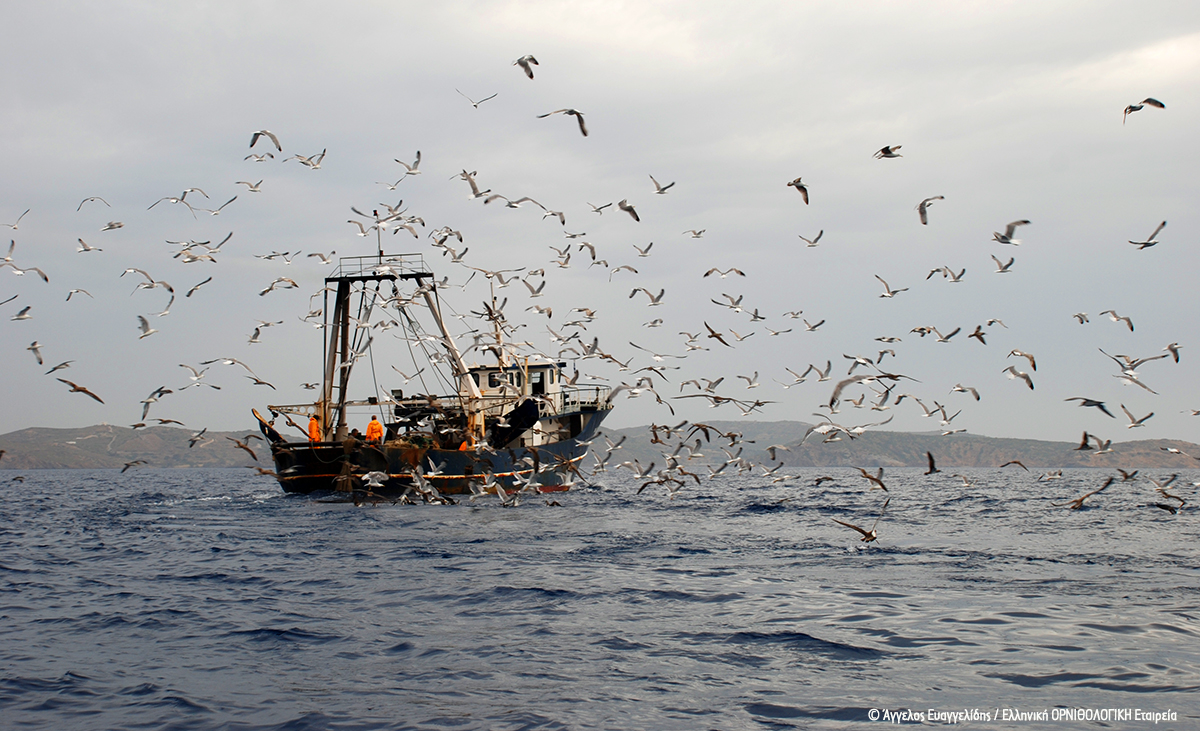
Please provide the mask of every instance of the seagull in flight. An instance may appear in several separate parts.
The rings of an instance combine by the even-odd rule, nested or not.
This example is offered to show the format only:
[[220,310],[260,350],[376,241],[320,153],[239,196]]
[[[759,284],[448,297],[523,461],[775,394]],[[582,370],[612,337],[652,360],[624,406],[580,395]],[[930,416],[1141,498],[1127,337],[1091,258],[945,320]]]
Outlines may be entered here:
[[1099,314],[1108,314],[1113,322],[1124,322],[1132,333],[1134,330],[1134,326],[1131,320],[1132,318],[1119,316],[1115,311],[1111,310],[1103,311]]
[[656,188],[655,194],[664,194],[672,187],[676,184],[674,181],[670,183],[665,186],[660,185],[656,179],[651,175],[649,176]]
[[421,161],[421,153],[418,149],[416,153],[415,160],[411,165],[395,158],[394,161],[403,166],[406,170],[406,176],[411,175],[416,175],[420,174],[419,166]]
[[149,323],[144,316],[138,315],[139,325],[142,332],[138,339],[142,339],[159,331],[150,327]]
[[877,159],[892,158],[903,157],[895,151],[901,149],[901,145],[896,145],[894,146],[886,146],[874,153],[873,157]]
[[1021,241],[1013,237],[1018,226],[1031,224],[1029,220],[1019,220],[1008,223],[1004,233],[994,232],[993,236],[995,241],[1002,244],[1020,245]]
[[893,290],[887,282],[877,275],[874,276],[885,286],[885,291],[879,296],[883,298],[892,298],[896,294],[904,291],[908,291],[908,287]]
[[102,198],[98,196],[94,196],[83,199],[77,208],[77,212],[81,209],[84,204],[88,202],[99,201],[105,204],[106,206],[111,207],[111,206],[107,201]]
[[71,393],[82,393],[88,396],[98,402],[104,404],[103,400],[86,388],[78,385],[73,382],[58,377],[57,380],[69,386]]
[[529,79],[533,79],[535,75],[530,65],[539,65],[537,60],[531,55],[525,55],[515,60],[512,65],[520,66]]
[[640,218],[637,213],[633,205],[627,203],[627,199],[623,199],[617,203],[619,209],[627,212],[635,221],[640,222]]
[[1029,374],[1022,371],[1018,371],[1014,366],[1010,366],[1002,371],[1008,373],[1010,379],[1020,378],[1024,380],[1028,386],[1030,390],[1034,390],[1034,384]]
[[1122,403],[1120,407],[1130,421],[1126,428],[1141,427],[1145,425],[1144,422],[1153,416],[1155,412],[1152,412],[1145,416],[1137,419]]
[[1123,126],[1128,115],[1129,114],[1141,110],[1147,105],[1161,109],[1165,109],[1165,104],[1158,100],[1153,98],[1146,98],[1139,103],[1128,105],[1125,109],[1123,115]]
[[1013,357],[1013,356],[1026,358],[1030,364],[1032,370],[1035,371],[1037,370],[1035,357],[1031,354],[1016,349],[1012,349],[1007,357]]
[[862,468],[857,468],[865,479],[866,478],[874,486],[870,489],[877,487],[887,492],[888,490],[882,481],[883,469],[881,466],[875,475],[873,475]]
[[468,100],[475,109],[479,109],[479,105],[498,96],[498,93],[495,93],[489,96],[477,101],[473,100],[462,92],[456,88],[456,90],[459,94]]
[[20,220],[32,209],[28,209],[20,215],[14,223],[10,224],[1,224],[7,226],[13,230],[17,230]]
[[270,131],[266,130],[260,130],[253,133],[250,143],[251,149],[261,137],[265,137],[271,141],[275,146],[277,150],[281,152],[282,148],[276,135]]
[[703,277],[707,277],[715,273],[719,275],[722,279],[726,278],[729,274],[736,274],[745,278],[745,273],[736,268],[732,268],[725,270],[720,270],[719,268],[713,267],[704,274]]
[[1084,397],[1072,397],[1063,400],[1066,401],[1070,401],[1074,400],[1079,401],[1081,407],[1093,407],[1097,408],[1111,418],[1116,418],[1113,414],[1107,410],[1104,402]]
[[927,210],[934,200],[944,200],[944,196],[939,195],[922,200],[916,208],[919,214],[919,218],[922,225],[927,225]]
[[662,303],[662,299],[665,293],[665,289],[661,289],[659,294],[656,296],[651,293],[648,289],[641,287],[632,290],[628,298],[632,298],[640,291],[644,293],[649,297],[650,301],[648,306],[660,305]]
[[1130,240],[1129,243],[1133,245],[1138,246],[1140,250],[1151,247],[1157,244],[1159,242],[1155,239],[1159,233],[1168,223],[1164,220],[1145,241],[1134,241]]
[[796,188],[795,189],[800,193],[805,204],[809,205],[809,196],[807,186],[803,183],[801,177],[798,177],[785,185]]
[[810,240],[802,235],[797,236],[806,243],[808,247],[816,247],[823,234],[823,228],[814,238]]
[[[584,137],[588,136],[588,131],[585,125],[583,113],[573,108],[564,108],[537,116],[537,118],[545,118],[555,114],[563,113],[567,115],[576,117],[581,132]],[[657,192],[662,193],[666,189],[661,189]]]

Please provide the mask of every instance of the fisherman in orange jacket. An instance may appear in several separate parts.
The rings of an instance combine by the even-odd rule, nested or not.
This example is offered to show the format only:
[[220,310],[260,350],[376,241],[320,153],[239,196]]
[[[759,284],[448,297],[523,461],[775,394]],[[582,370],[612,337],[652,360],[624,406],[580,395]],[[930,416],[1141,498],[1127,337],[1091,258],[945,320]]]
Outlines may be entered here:
[[319,420],[317,418],[314,413],[310,418],[308,426],[308,435],[310,443],[318,443],[321,439],[321,432]]
[[370,422],[367,427],[365,436],[366,442],[377,444],[381,442],[384,435],[383,426],[373,414]]

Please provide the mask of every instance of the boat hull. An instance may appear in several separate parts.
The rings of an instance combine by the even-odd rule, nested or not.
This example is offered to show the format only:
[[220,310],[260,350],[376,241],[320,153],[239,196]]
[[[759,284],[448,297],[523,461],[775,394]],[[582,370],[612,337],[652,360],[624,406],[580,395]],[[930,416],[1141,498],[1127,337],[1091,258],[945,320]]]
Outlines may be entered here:
[[509,493],[521,488],[538,467],[534,490],[541,492],[567,491],[577,473],[576,468],[586,454],[607,411],[591,412],[584,429],[574,437],[548,444],[494,450],[449,448],[432,444],[425,446],[408,439],[390,440],[381,445],[367,444],[354,439],[343,442],[296,442],[278,441],[272,444],[277,477],[284,492],[306,494],[319,491],[352,491],[365,489],[363,476],[371,472],[385,473],[388,477],[382,487],[371,488],[372,492],[388,495],[400,494],[415,486],[414,472],[419,472],[425,481],[443,495],[469,494],[490,476]]

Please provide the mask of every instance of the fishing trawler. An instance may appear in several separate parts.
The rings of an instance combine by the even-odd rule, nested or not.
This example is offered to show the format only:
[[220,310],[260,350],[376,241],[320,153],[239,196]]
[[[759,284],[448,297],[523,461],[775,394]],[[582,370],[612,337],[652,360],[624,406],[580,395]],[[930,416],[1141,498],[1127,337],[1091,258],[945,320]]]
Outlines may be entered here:
[[[610,387],[580,385],[566,375],[566,364],[539,354],[522,355],[516,344],[504,342],[508,326],[494,298],[477,314],[492,325],[491,335],[477,335],[470,350],[494,356],[494,363],[468,366],[442,315],[441,288],[419,254],[380,255],[342,258],[333,274],[325,279],[323,379],[319,398],[314,403],[270,406],[271,420],[253,412],[271,444],[278,480],[286,493],[327,491],[436,495],[563,491],[569,488],[600,424],[612,409]],[[404,334],[397,337],[417,360],[418,350],[428,364],[405,382],[428,372],[430,382],[439,379],[446,392],[406,392],[400,388],[351,400],[349,386],[351,373],[356,367],[376,370],[371,345],[380,326],[399,327]],[[308,439],[288,441],[275,428],[278,416],[302,432],[310,432],[293,418],[297,416],[314,427]],[[351,424],[366,426],[372,415],[383,425],[383,437],[368,442]],[[369,324],[378,307],[387,317]],[[425,319],[433,321],[433,331],[424,330]]]

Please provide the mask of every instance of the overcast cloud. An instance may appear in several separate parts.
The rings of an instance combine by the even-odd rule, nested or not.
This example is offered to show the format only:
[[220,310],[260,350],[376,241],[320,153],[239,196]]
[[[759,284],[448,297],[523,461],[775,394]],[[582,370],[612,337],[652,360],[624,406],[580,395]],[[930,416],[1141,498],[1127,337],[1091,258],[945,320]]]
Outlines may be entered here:
[[[299,320],[330,270],[307,253],[369,254],[375,239],[356,237],[350,207],[367,210],[400,200],[427,223],[419,240],[403,231],[385,242],[387,252],[421,252],[435,273],[461,285],[471,272],[431,247],[427,232],[445,225],[463,231],[467,264],[489,269],[546,267],[545,296],[533,301],[520,283],[499,291],[521,338],[554,355],[546,325],[559,329],[576,306],[599,311],[583,336],[636,368],[655,363],[628,343],[682,356],[685,331],[755,332],[736,347],[691,352],[656,388],[664,397],[679,395],[683,379],[724,377],[723,396],[775,401],[750,418],[812,420],[855,356],[895,349],[881,367],[917,379],[896,388],[962,413],[952,424],[976,434],[1074,440],[1084,429],[1118,441],[1133,437],[1199,440],[1195,281],[1198,228],[1195,131],[1200,113],[1200,7],[1188,2],[826,3],[581,2],[445,3],[48,3],[11,4],[3,10],[0,223],[15,223],[13,264],[43,269],[51,281],[0,271],[0,327],[6,400],[0,430],[140,421],[142,399],[158,386],[176,389],[150,412],[198,428],[233,429],[252,424],[248,409],[312,398],[298,384],[320,379],[321,331]],[[648,398],[620,398],[608,425],[741,417],[731,405],[713,410],[701,399],[673,401],[677,418]],[[849,426],[895,417],[887,429],[922,431],[939,428],[908,400],[881,413],[844,404],[834,419]],[[515,210],[468,199],[463,169],[478,171],[479,185],[512,198],[529,196],[567,216],[565,227],[530,205]],[[241,358],[279,391],[253,385],[237,368],[216,365],[205,377],[222,389],[187,389],[186,365],[223,356]],[[1122,384],[1107,353],[1150,357],[1176,341],[1182,360],[1160,359],[1137,369],[1155,393]],[[381,388],[400,387],[388,363],[411,372],[403,344],[386,335],[376,338],[375,377]],[[219,240],[234,232],[215,263],[182,263],[169,241]],[[245,160],[253,130],[277,132],[285,151],[263,164]],[[213,208],[237,196],[217,217],[155,200],[201,187]],[[479,307],[488,290],[480,277],[442,295],[460,314]],[[590,241],[610,267],[592,267],[577,246],[568,269],[558,268],[550,247]],[[178,295],[168,316],[165,290],[137,290],[130,266],[172,283]],[[1037,355],[1033,392],[1001,372],[1009,365],[1030,371],[1013,348]],[[833,380],[792,386],[789,372],[833,361]],[[592,359],[579,369],[617,383],[637,377]],[[537,116],[566,106],[584,111],[591,135],[582,137],[573,118]],[[995,243],[991,233],[1020,218],[1019,247]],[[724,293],[739,297],[765,321],[712,304]],[[963,330],[946,344],[910,332],[918,326]],[[1106,401],[1117,419],[1063,400],[1076,395]],[[588,207],[622,200],[635,204],[641,224],[613,207],[598,216]],[[1130,432],[1118,404],[1155,417]],[[1135,112],[1122,125],[1122,109],[1149,96],[1167,105]],[[107,404],[69,393],[58,376],[86,385]],[[318,171],[281,159],[328,151]],[[299,289],[257,294],[280,275],[299,281]],[[539,59],[532,82],[512,62],[526,53]],[[302,252],[291,265],[254,258],[272,251]],[[740,268],[746,277],[701,277],[712,266]],[[420,149],[422,174],[394,184]],[[992,317],[1006,324],[986,327],[986,346],[966,336]],[[284,320],[249,345],[257,320]],[[929,271],[943,266],[967,272],[957,284]],[[799,176],[809,185],[810,206],[786,183]],[[1165,219],[1155,247],[1132,247]],[[1134,332],[1099,313],[1111,309],[1134,320]],[[900,159],[873,159],[883,145],[901,145]],[[1016,259],[1010,274],[997,274],[991,256]],[[957,382],[979,389],[981,401],[949,391]],[[369,371],[356,371],[362,397],[374,392]],[[923,227],[915,204],[938,194]],[[876,274],[906,292],[884,299]],[[653,308],[635,287],[667,292]],[[813,333],[783,312],[826,323]],[[160,332],[139,340],[138,314]],[[532,304],[554,307],[552,320],[524,310]],[[761,386],[749,390],[738,376],[757,373]],[[676,186],[656,196],[649,176]],[[214,280],[186,299],[183,292],[210,275]],[[475,99],[498,94],[475,109],[457,90]],[[77,238],[104,251],[77,253]],[[44,366],[25,348],[41,342]],[[799,240],[825,231],[816,248]],[[262,180],[262,193],[235,183]],[[31,320],[9,320],[27,305]]]

